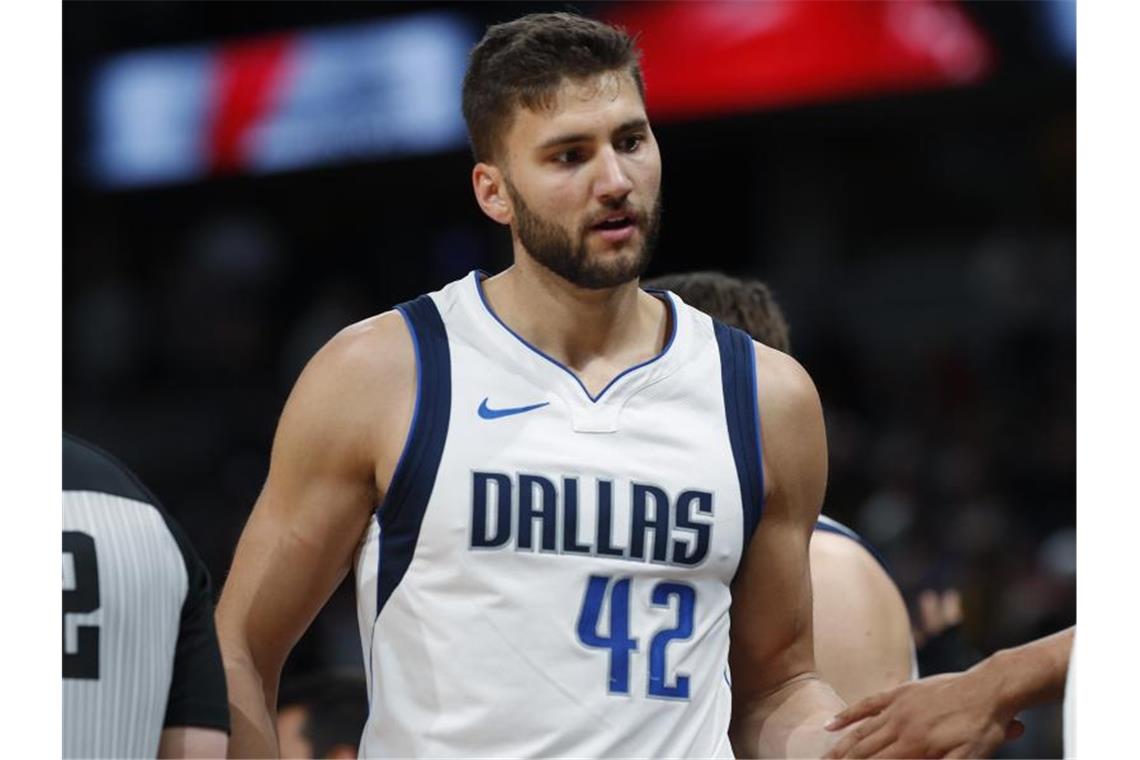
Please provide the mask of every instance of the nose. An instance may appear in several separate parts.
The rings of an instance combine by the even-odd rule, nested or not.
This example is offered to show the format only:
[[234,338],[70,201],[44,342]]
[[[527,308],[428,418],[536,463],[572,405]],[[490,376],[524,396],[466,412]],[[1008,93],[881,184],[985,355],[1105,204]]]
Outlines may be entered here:
[[611,145],[600,152],[598,173],[595,183],[595,194],[603,203],[611,203],[623,200],[633,190],[633,184],[623,166],[621,159]]

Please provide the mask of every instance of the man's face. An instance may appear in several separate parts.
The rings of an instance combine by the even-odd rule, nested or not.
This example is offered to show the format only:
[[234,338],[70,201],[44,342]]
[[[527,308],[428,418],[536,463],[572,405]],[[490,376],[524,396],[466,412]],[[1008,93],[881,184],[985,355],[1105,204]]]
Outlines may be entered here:
[[627,72],[611,72],[583,81],[564,81],[551,110],[535,111],[519,107],[503,145],[506,155],[504,178],[513,209],[513,231],[529,256],[580,288],[611,288],[639,277],[647,267],[660,220],[660,155],[633,79]]

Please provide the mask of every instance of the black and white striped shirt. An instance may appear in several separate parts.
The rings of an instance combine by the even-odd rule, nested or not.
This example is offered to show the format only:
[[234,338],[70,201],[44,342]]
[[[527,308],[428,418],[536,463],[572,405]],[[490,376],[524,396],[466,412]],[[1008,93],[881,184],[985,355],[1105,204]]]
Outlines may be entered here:
[[213,601],[207,572],[183,533],[148,490],[129,471],[106,453],[65,433],[63,441],[63,757],[156,757],[162,730],[167,727],[196,726],[228,730],[229,722],[225,683],[213,620]]

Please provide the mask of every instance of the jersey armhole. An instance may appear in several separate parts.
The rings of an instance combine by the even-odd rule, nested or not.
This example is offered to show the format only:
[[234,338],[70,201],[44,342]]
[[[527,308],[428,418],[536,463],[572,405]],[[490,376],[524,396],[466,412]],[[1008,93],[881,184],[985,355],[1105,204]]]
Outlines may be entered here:
[[391,511],[398,501],[393,495],[398,483],[408,466],[407,461],[415,439],[417,426],[420,417],[423,395],[423,374],[421,353],[415,325],[407,309],[408,303],[397,305],[396,310],[403,319],[411,341],[414,355],[415,393],[412,415],[402,448],[393,471],[388,488],[383,498],[373,510],[379,521],[384,513]]
[[714,320],[714,330],[720,355],[721,376],[726,424],[740,487],[743,514],[741,562],[747,551],[749,544],[762,515],[764,503],[764,490],[756,366],[755,343],[747,333]]
[[446,328],[438,309],[430,296],[424,295],[396,307],[405,320],[413,342],[416,367],[416,399],[407,437],[388,489],[376,515],[380,530],[377,579],[377,617],[410,566],[425,512],[433,490],[448,431],[451,408],[451,364]]

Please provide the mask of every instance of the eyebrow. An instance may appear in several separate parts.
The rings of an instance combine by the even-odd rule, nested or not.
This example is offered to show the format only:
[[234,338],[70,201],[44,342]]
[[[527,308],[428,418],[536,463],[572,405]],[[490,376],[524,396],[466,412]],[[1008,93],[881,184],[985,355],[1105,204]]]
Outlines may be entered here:
[[[539,150],[545,150],[562,145],[589,141],[594,136],[587,133],[575,133],[573,134],[561,135],[547,140],[538,147]],[[649,126],[647,119],[638,117],[627,121],[614,130],[614,134],[619,134],[639,129],[643,129]]]

